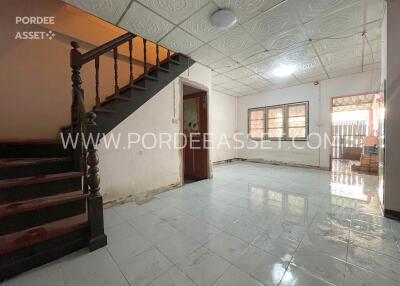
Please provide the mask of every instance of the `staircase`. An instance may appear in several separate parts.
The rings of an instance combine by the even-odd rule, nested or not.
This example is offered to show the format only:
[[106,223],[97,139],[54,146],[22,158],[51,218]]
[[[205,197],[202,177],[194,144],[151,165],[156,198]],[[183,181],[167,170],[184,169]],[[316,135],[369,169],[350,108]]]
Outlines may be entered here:
[[[194,63],[187,57],[181,54],[172,54],[168,49],[166,58],[160,59],[160,47],[156,45],[156,64],[150,65],[147,60],[147,41],[143,38],[143,72],[138,78],[134,78],[133,44],[134,34],[127,33],[84,54],[79,52],[79,43],[71,42],[72,93],[71,126],[62,128],[60,133],[79,137],[77,148],[64,148],[60,140],[42,140],[26,142],[8,142],[0,143],[0,282],[19,273],[53,260],[84,247],[94,250],[106,245],[107,239],[104,232],[102,200],[100,193],[100,179],[98,173],[98,159],[96,147],[98,140],[150,99]],[[109,52],[113,52],[114,66],[114,78],[115,92],[104,100],[100,100],[99,83],[100,58]],[[96,104],[90,112],[85,111],[84,94],[80,70],[83,66],[94,61],[95,67],[95,100]],[[118,48],[125,44],[129,46],[129,84],[120,88],[118,81]],[[82,141],[89,136],[99,139],[85,146]]]

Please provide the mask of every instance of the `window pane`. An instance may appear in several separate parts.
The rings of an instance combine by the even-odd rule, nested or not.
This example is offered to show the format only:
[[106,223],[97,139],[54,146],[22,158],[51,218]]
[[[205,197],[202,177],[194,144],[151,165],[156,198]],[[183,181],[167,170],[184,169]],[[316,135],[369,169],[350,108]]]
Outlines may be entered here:
[[280,108],[268,108],[268,118],[283,118],[283,108],[279,107]]
[[289,137],[291,137],[304,138],[306,133],[306,128],[304,127],[300,127],[302,128],[289,128],[288,133],[289,131]]
[[278,138],[283,136],[283,128],[278,128],[276,129],[268,129],[268,137],[273,138]]
[[263,129],[264,127],[264,120],[253,120],[255,121],[251,121],[250,124],[250,129]]
[[256,110],[254,111],[250,111],[250,120],[263,120],[264,118],[264,111],[262,110]]
[[264,130],[262,129],[253,129],[252,131],[251,129],[250,136],[252,138],[260,139],[263,138],[263,134]]
[[296,116],[305,116],[306,114],[306,106],[304,105],[297,105],[293,106],[289,106],[288,111],[288,113],[289,117]]
[[283,118],[280,118],[276,119],[268,119],[268,128],[282,128],[283,126]]
[[265,123],[264,116],[265,118],[265,113],[263,109],[259,109],[255,110],[249,110],[249,134],[251,138],[260,139],[262,139],[264,134]]
[[288,127],[305,127],[306,123],[306,119],[305,116],[303,117],[294,117],[288,118]]

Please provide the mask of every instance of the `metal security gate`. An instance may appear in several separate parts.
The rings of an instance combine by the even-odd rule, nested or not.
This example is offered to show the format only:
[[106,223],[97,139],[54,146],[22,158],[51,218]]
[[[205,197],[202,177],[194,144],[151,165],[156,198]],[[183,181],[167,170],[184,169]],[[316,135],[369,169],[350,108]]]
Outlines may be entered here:
[[332,159],[342,159],[359,160],[362,150],[364,138],[367,134],[368,130],[368,122],[364,120],[357,120],[353,121],[333,122],[332,129],[333,140],[332,145]]

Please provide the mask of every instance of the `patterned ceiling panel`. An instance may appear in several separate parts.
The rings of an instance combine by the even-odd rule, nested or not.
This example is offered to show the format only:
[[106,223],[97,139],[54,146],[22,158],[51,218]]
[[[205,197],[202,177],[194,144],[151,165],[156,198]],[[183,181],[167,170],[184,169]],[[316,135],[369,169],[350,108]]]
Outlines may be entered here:
[[356,57],[358,58],[353,58],[349,60],[338,62],[330,65],[326,65],[325,67],[328,73],[333,72],[344,70],[352,68],[359,67],[361,68],[362,64],[362,58],[360,57]]
[[190,54],[191,57],[195,60],[207,66],[208,66],[213,63],[224,58],[225,56],[221,53],[215,49],[208,45],[203,45]]
[[365,50],[365,55],[368,55],[373,54],[377,57],[380,58],[381,54],[382,43],[380,39],[376,40],[371,42],[370,40],[370,45],[366,44],[364,48]]
[[244,85],[243,85],[239,87],[237,87],[235,88],[235,92],[239,93],[240,94],[251,94],[255,92],[256,91],[252,88],[248,86]]
[[255,38],[259,41],[263,42],[267,40],[271,35],[291,29],[297,26],[299,22],[298,22],[294,7],[293,5],[289,5],[289,2],[285,2],[256,17],[243,25],[248,32]]
[[280,3],[285,0],[213,0],[220,8],[228,8],[234,11],[238,15],[239,21],[242,23],[254,17],[263,12],[268,10],[276,5]]
[[[379,69],[381,57],[381,38],[382,18],[384,14],[384,0],[137,0],[133,1],[129,0],[64,0],[67,2],[130,31],[151,41],[158,42],[176,52],[187,54],[196,61],[212,69],[213,88],[230,95],[239,96],[304,83],[311,83],[317,80],[348,75],[366,70]],[[209,17],[220,8],[230,8],[238,16],[239,22],[229,29],[219,29],[211,25]],[[276,78],[275,69],[289,64],[295,68],[292,76]],[[362,35],[365,27],[366,34]]]
[[271,57],[270,53],[266,52],[266,49],[262,46],[258,44],[256,44],[246,50],[241,52],[233,55],[230,57],[244,65],[246,65],[264,60]]
[[151,41],[157,42],[158,41],[171,30],[173,29],[173,25],[142,5],[135,2],[131,6],[122,19],[120,23],[120,26]]
[[268,74],[272,74],[274,69],[280,64],[279,59],[275,57],[263,61],[248,65],[247,67],[254,72],[266,78],[270,77],[274,77],[272,76],[268,76]]
[[385,8],[384,4],[385,6],[384,0],[365,0],[367,4],[367,17],[366,22],[370,22],[375,21],[382,18]]
[[254,75],[254,72],[244,67],[240,67],[242,68],[235,69],[225,73],[225,75],[229,77],[234,80],[237,79],[247,77]]
[[324,72],[323,68],[318,58],[313,58],[315,59],[305,62],[300,62],[295,65],[295,69],[294,74],[296,77],[301,78],[314,77],[312,76],[323,74]]
[[318,39],[335,35],[342,32],[346,31],[363,24],[363,6],[361,2],[358,2],[353,5],[345,8],[337,12],[314,20],[305,24],[304,26],[309,37],[313,39]]
[[274,50],[283,51],[289,49],[295,48],[304,44],[307,43],[308,38],[303,34],[302,30],[298,27],[296,27],[296,28],[278,33],[268,38],[263,44],[264,47],[269,50]]
[[64,0],[64,1],[96,16],[114,24],[118,22],[118,21],[129,4],[131,0],[122,0],[118,1],[108,0],[100,0],[96,1],[88,0]]
[[325,54],[321,56],[321,59],[324,65],[329,65],[334,64],[338,62],[349,60],[355,57],[362,57],[363,50],[363,46],[361,45],[357,45],[359,46],[353,46],[344,48],[331,53]]
[[252,76],[240,79],[238,79],[238,81],[251,87],[255,89],[259,89],[271,85],[271,83],[266,80],[262,77],[258,75],[252,75]]
[[305,45],[290,51],[281,55],[280,54],[280,59],[285,62],[295,64],[296,62],[307,61],[312,60],[317,57],[317,55],[314,50],[311,44],[307,44]]
[[323,55],[329,53],[336,52],[348,47],[353,47],[362,44],[363,42],[361,35],[356,35],[354,36],[349,37],[351,38],[339,39],[328,39],[317,41],[313,44],[316,49],[319,55]]
[[175,28],[175,29],[162,39],[160,42],[161,45],[175,51],[179,50],[183,53],[188,54],[200,46],[204,43],[179,28]]
[[190,16],[194,12],[200,8],[208,2],[208,0],[137,0],[158,14],[163,16],[171,22],[175,24],[179,23]]
[[330,78],[341,77],[350,75],[362,72],[362,68],[361,65],[358,67],[356,67],[342,70],[336,71],[332,72],[334,71],[328,73]]
[[219,73],[225,73],[234,69],[241,67],[242,66],[232,59],[228,57],[211,64],[210,65],[209,67],[215,71]]
[[305,84],[306,83],[312,83],[312,82],[324,80],[328,79],[328,78],[327,74],[323,72],[323,73],[316,75],[314,75],[310,77],[302,78],[298,78],[300,82]]
[[210,2],[204,7],[198,11],[192,16],[190,17],[180,25],[180,27],[193,35],[206,42],[210,41],[216,38],[220,35],[226,31],[218,29],[212,25],[209,20],[210,17],[218,8],[214,3]]
[[373,56],[370,54],[371,55],[366,55],[364,58],[364,64],[367,65],[371,65],[376,63],[380,63],[381,60],[380,57],[377,57]]
[[221,75],[217,75],[213,77],[212,78],[212,83],[215,84],[221,84],[225,82],[231,81],[231,78],[228,77],[222,74]]
[[298,85],[301,83],[293,76],[287,76],[289,77],[281,78],[270,78],[269,81],[270,81],[277,86],[281,88],[285,87],[296,86],[294,85]]
[[209,44],[226,55],[232,55],[240,52],[245,50],[255,44],[255,40],[246,33],[245,33],[244,29],[239,26],[214,40]]
[[243,86],[244,85],[240,83],[237,81],[232,80],[225,82],[219,85],[221,86],[229,89],[234,90],[237,88],[239,88]]
[[344,7],[355,3],[361,0],[295,0],[298,7],[298,11],[300,19],[302,23],[306,23],[316,18],[336,11]]

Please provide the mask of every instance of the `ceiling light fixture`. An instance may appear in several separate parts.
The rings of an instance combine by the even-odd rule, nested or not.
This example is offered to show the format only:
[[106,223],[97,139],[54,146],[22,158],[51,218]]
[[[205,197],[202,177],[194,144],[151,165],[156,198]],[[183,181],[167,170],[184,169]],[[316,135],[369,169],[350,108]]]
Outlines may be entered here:
[[213,13],[211,17],[210,16],[210,21],[212,25],[220,29],[228,29],[230,28],[238,22],[238,18],[237,17],[233,11],[229,9],[220,9]]
[[273,70],[273,74],[278,77],[286,77],[290,75],[295,71],[295,67],[292,65],[281,65]]

